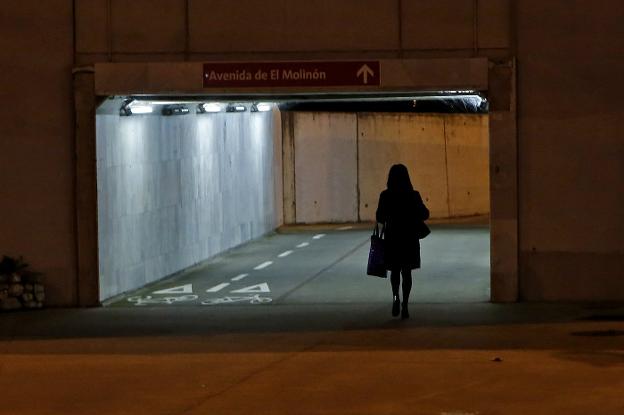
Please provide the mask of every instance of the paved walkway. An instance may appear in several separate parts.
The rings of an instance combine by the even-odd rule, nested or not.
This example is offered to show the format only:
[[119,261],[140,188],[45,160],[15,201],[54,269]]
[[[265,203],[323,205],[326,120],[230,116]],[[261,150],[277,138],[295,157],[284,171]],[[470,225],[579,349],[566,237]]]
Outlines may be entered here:
[[[108,303],[113,306],[216,306],[238,304],[270,305],[289,304],[303,304],[386,303],[391,296],[389,280],[365,276],[370,237],[370,226],[343,226],[290,228],[235,249],[201,266],[179,275],[163,280],[117,298]],[[433,233],[422,242],[423,269],[414,272],[413,303],[485,302],[489,300],[489,229],[483,225],[457,224],[453,225],[432,225]]]
[[[0,415],[9,414],[181,414],[519,414],[624,414],[624,307],[604,305],[492,304],[486,302],[438,303],[418,300],[411,305],[412,318],[404,322],[390,317],[385,281],[369,279],[380,292],[379,301],[362,301],[336,294],[327,301],[311,301],[321,292],[326,300],[325,279],[338,279],[338,270],[347,267],[349,255],[331,272],[320,273],[311,265],[305,278],[290,286],[265,273],[270,267],[250,272],[246,285],[267,282],[271,291],[260,294],[273,297],[274,302],[259,305],[231,303],[214,306],[145,305],[121,299],[124,306],[69,310],[47,310],[0,315]],[[240,269],[232,269],[193,289],[202,301],[224,293],[199,293],[236,276]],[[305,247],[311,254],[322,241],[330,246],[332,237],[328,234]],[[172,294],[153,294],[158,285],[141,294],[166,296]],[[301,234],[296,232],[289,243],[300,243]],[[253,257],[245,269],[262,264]],[[233,284],[221,290],[241,289]],[[334,252],[337,259],[349,252]]]

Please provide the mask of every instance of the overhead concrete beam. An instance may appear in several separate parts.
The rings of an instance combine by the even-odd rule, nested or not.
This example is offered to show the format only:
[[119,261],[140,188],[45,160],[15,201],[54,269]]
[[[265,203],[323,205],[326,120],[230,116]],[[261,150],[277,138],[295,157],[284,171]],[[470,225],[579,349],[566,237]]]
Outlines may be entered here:
[[462,89],[471,89],[484,91],[488,89],[488,62],[486,58],[454,58],[450,59],[391,59],[379,60],[381,77],[379,86],[361,86],[276,88],[266,87],[242,88],[203,88],[203,62],[153,63],[100,63],[95,65],[95,91],[99,95],[150,94],[231,94],[258,93],[271,94],[339,93],[404,92]]

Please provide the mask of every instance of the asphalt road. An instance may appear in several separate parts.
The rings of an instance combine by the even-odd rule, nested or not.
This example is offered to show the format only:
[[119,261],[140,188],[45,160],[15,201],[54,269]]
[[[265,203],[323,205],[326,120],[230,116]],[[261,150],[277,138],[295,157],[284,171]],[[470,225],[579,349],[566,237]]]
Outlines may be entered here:
[[[116,307],[128,306],[149,307],[252,305],[375,303],[388,303],[391,298],[389,280],[365,275],[371,230],[367,227],[331,226],[325,227],[287,229],[241,246],[197,267],[116,298],[106,304]],[[486,226],[472,225],[432,225],[433,233],[422,241],[423,267],[413,272],[414,280],[411,303],[451,303],[484,302],[489,300],[489,231]]]

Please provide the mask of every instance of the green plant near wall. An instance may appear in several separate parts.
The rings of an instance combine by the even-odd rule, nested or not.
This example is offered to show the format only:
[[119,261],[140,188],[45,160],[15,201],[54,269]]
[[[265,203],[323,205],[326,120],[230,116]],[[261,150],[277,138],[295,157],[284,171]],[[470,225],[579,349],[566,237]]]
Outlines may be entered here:
[[15,258],[7,256],[3,256],[2,261],[0,261],[0,275],[11,275],[15,273],[19,273],[26,270],[30,266],[23,259],[23,257]]
[[25,262],[22,256],[16,258],[4,255],[0,264],[0,275],[4,275],[9,276],[16,274],[24,278],[41,276],[43,274],[27,269],[29,268],[29,264]]

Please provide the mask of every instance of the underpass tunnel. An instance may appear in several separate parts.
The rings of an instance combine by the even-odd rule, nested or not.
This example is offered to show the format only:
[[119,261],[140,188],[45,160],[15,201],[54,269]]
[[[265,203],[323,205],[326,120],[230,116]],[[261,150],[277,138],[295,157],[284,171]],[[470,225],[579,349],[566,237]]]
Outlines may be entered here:
[[[390,165],[401,162],[409,168],[412,181],[430,209],[435,223],[477,218],[481,221],[475,238],[443,228],[438,233],[448,239],[431,239],[430,249],[437,250],[451,239],[476,244],[479,258],[465,259],[460,252],[448,262],[458,268],[463,260],[478,261],[483,272],[478,279],[477,295],[456,297],[489,300],[489,232],[486,225],[489,212],[489,146],[487,99],[471,91],[443,91],[410,96],[212,97],[120,96],[106,98],[96,112],[99,269],[100,301],[105,301],[189,270],[229,251],[266,235],[285,225],[336,224],[333,229],[350,227],[337,225],[373,222],[379,192],[384,189]],[[220,283],[203,289],[209,292],[230,283]],[[436,289],[426,295],[436,302]],[[444,268],[434,272],[444,274]]]

